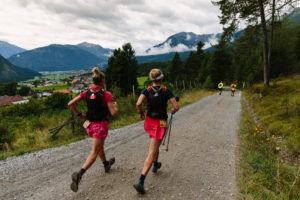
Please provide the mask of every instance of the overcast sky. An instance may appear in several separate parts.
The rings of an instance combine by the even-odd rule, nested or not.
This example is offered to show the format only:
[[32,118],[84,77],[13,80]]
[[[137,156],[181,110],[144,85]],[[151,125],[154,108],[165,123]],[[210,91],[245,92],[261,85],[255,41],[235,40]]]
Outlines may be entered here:
[[106,48],[117,48],[129,41],[138,54],[146,49],[164,41],[169,36],[179,32],[193,32],[197,34],[217,33],[222,32],[222,27],[219,23],[218,16],[220,12],[217,7],[213,6],[210,0],[1,0],[0,15],[0,40],[14,44],[23,48],[30,49],[48,45],[53,43],[60,44],[77,44],[85,41],[88,42],[98,44]]

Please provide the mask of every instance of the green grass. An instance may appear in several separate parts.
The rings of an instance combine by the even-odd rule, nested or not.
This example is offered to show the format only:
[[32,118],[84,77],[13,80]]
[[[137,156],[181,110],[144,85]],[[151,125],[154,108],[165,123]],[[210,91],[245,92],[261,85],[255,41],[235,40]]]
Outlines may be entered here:
[[271,86],[269,88],[265,88],[260,84],[254,86],[250,89],[245,92],[245,94],[255,111],[258,116],[262,121],[263,125],[268,128],[271,133],[277,136],[282,136],[284,139],[282,145],[288,149],[292,154],[296,155],[300,155],[300,87],[300,79],[285,79],[275,82],[271,82]]
[[56,90],[68,89],[72,86],[71,85],[65,84],[56,84],[48,86],[33,88],[32,90],[36,91],[40,91],[53,89]]
[[[89,137],[88,136],[82,126],[83,121],[76,118],[77,120],[75,126],[75,134],[72,134],[71,125],[66,126],[58,133],[56,138],[53,139],[48,132],[48,130],[61,124],[69,118],[70,114],[70,110],[67,109],[63,110],[57,110],[45,112],[39,116],[35,116],[7,118],[1,121],[1,123],[7,125],[10,132],[14,133],[15,138],[11,146],[7,145],[5,150],[0,151],[0,160],[8,157],[36,151],[47,148],[57,147],[63,145]],[[111,130],[123,127],[131,124],[140,121],[135,105],[138,97],[130,95],[127,97],[122,97],[117,99],[119,106],[119,111],[117,117],[110,119],[109,128]],[[183,106],[198,100],[205,96],[215,93],[215,91],[197,90],[193,91],[187,91],[182,94],[178,105]],[[78,109],[84,112],[86,108],[85,103],[81,102],[78,106]],[[144,108],[146,109],[146,104],[144,104]]]
[[[300,142],[299,137],[299,118],[294,112],[296,108],[292,101],[298,101],[299,93],[300,81],[296,79],[284,79],[275,83],[273,82],[270,88],[266,89],[260,85],[256,85],[243,93],[249,101],[255,112],[262,121],[262,127],[258,127],[253,120],[248,111],[244,102],[242,100],[242,111],[239,136],[240,140],[239,153],[239,170],[238,175],[239,199],[253,200],[254,199],[281,200],[300,199],[300,172],[299,163],[294,159],[298,155]],[[284,96],[288,96],[288,99],[294,99],[287,102]],[[286,106],[287,106],[289,111],[286,114]],[[293,134],[296,130],[298,134]],[[262,93],[262,99],[259,93]],[[292,145],[289,141],[293,141]]]
[[148,80],[148,76],[141,76],[143,77],[139,77],[137,78],[138,84],[139,89],[142,89],[146,87],[147,87],[147,85],[144,87],[144,83]]

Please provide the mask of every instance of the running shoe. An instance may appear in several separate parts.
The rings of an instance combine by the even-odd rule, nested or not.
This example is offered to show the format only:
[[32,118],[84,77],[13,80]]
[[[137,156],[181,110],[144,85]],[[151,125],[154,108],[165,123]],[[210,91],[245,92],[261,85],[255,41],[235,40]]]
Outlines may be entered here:
[[157,165],[155,165],[153,164],[152,172],[155,173],[157,173],[157,170],[161,168],[162,165],[161,162],[157,162]]
[[115,158],[114,157],[109,160],[107,165],[104,165],[105,171],[107,174],[109,172],[111,167],[115,162]]
[[141,181],[138,181],[138,183],[134,185],[133,186],[139,194],[145,194],[144,185]]
[[72,191],[75,192],[79,191],[78,190],[79,183],[81,179],[81,176],[79,172],[74,172],[72,175],[72,181],[71,186],[70,186]]

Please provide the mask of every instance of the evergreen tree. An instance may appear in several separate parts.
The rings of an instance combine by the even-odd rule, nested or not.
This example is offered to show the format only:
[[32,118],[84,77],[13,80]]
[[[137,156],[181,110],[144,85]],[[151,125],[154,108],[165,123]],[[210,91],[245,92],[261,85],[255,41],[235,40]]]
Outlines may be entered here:
[[236,40],[233,44],[233,60],[234,78],[239,82],[248,82],[250,85],[256,81],[263,81],[263,69],[261,43],[261,36],[258,30],[260,28],[256,26],[248,26],[240,38]]
[[108,67],[106,71],[106,80],[107,86],[108,88],[112,88],[114,86],[121,89],[122,95],[126,95],[132,92],[132,87],[133,85],[136,89],[138,85],[137,80],[137,65],[138,67],[137,61],[135,57],[135,52],[132,47],[130,43],[127,43],[122,46],[122,49],[119,48],[114,51],[113,56],[110,57],[108,61]]
[[221,81],[224,81],[225,79],[229,79],[229,77],[226,77],[226,74],[229,70],[231,74],[232,56],[229,52],[229,50],[223,42],[220,42],[216,47],[216,48],[212,56],[210,66],[210,73],[211,79],[216,89],[218,83]]
[[184,77],[183,79],[187,81],[191,81],[195,80],[198,76],[200,69],[201,62],[200,64],[197,54],[194,52],[190,52],[190,53],[187,59],[184,64]]
[[211,55],[212,55],[210,51],[207,51],[204,55],[203,61],[202,61],[198,77],[198,81],[201,83],[205,83],[204,82],[210,71],[210,65]]
[[186,61],[184,65],[184,70],[185,78],[183,78],[187,81],[193,81],[197,79],[198,79],[200,71],[205,54],[202,48],[204,47],[204,43],[200,41],[197,45],[197,51],[195,52],[190,52],[189,56]]
[[176,52],[171,62],[171,64],[169,70],[169,78],[171,83],[174,83],[182,78],[182,62],[178,53]]

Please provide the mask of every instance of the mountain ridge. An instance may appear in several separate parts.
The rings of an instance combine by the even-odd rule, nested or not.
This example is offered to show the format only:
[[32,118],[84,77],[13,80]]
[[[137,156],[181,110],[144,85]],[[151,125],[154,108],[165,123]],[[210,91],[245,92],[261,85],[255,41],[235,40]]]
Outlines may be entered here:
[[18,81],[20,81],[33,78],[36,76],[41,76],[41,74],[35,71],[28,69],[19,67],[12,64],[6,59],[2,56],[0,54],[0,80],[3,82]]
[[47,46],[34,49],[18,54],[13,55],[8,59],[11,63],[21,67],[23,67],[38,71],[56,71],[80,69],[92,66],[96,66],[106,61],[102,58],[100,58],[93,54],[81,48],[76,45],[70,45],[52,44]]
[[5,41],[1,41],[0,39],[0,54],[5,58],[7,58],[15,54],[20,53],[26,51],[27,51],[27,50],[17,46],[13,44],[11,44]]

